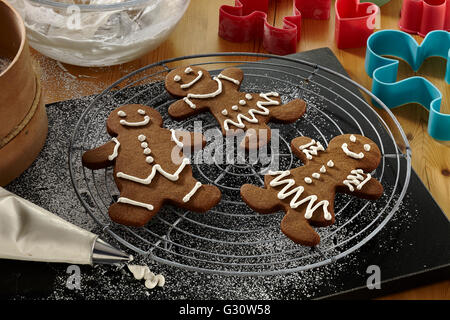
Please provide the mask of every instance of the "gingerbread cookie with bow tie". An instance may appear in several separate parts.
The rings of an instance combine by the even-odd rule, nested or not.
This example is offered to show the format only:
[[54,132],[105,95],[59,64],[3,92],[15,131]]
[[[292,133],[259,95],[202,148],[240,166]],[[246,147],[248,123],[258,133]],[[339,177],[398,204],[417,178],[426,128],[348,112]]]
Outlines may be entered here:
[[159,211],[163,204],[167,203],[196,212],[206,212],[221,200],[221,192],[217,187],[200,183],[193,176],[190,160],[184,157],[183,150],[204,146],[205,142],[202,134],[171,130],[162,128],[163,121],[161,116],[155,109],[141,105],[124,105],[114,110],[110,115],[107,121],[107,131],[113,137],[111,141],[97,148],[87,151],[83,154],[82,161],[84,166],[94,170],[110,166],[114,166],[113,176],[120,193],[118,201],[110,206],[108,212],[112,220],[118,223],[129,226],[143,226]]
[[218,75],[212,78],[209,72],[199,67],[193,66],[174,69],[166,76],[165,87],[170,94],[181,99],[171,105],[168,110],[169,115],[176,119],[183,119],[202,112],[211,112],[220,125],[223,135],[244,133],[244,138],[240,144],[247,149],[255,149],[266,144],[270,139],[271,135],[270,128],[266,125],[270,120],[283,123],[292,123],[299,119],[306,111],[306,103],[302,100],[296,99],[286,104],[282,104],[279,94],[275,92],[255,93],[248,93],[239,91],[244,75],[242,70],[237,68],[226,68]]
[[331,139],[327,149],[319,142],[307,137],[299,137],[292,140],[291,147],[294,154],[301,159],[304,165],[290,170],[270,172],[265,176],[263,188],[248,184],[241,186],[241,197],[255,211],[265,214],[284,210],[286,214],[281,223],[281,229],[284,234],[297,243],[309,246],[316,246],[320,241],[320,237],[312,227],[324,227],[333,224],[335,220],[334,211],[334,199],[337,192],[346,193],[361,198],[375,200],[383,194],[383,187],[370,173],[378,167],[381,159],[381,153],[377,145],[372,141],[364,136],[353,134],[344,134]]

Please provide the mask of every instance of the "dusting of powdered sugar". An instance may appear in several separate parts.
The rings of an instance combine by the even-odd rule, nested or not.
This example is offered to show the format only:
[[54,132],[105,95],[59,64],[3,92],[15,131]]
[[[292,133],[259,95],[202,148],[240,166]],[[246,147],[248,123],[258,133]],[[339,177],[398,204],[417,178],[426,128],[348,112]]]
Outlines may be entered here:
[[[46,299],[178,299],[311,299],[349,288],[345,275],[351,275],[354,283],[366,283],[365,267],[371,263],[371,257],[360,250],[382,255],[397,251],[409,244],[400,242],[391,228],[407,229],[418,213],[406,210],[413,200],[406,196],[401,203],[389,197],[394,191],[389,181],[385,180],[385,194],[379,201],[371,202],[362,210],[367,201],[339,194],[335,202],[336,209],[345,208],[336,218],[336,224],[328,228],[319,228],[318,232],[323,240],[319,247],[315,249],[295,245],[280,232],[279,225],[284,214],[280,212],[270,215],[257,215],[240,201],[239,186],[244,183],[262,184],[262,176],[254,173],[242,174],[241,167],[233,167],[219,180],[224,200],[213,210],[204,214],[187,213],[169,206],[165,207],[149,225],[147,230],[133,228],[131,233],[120,226],[110,223],[106,210],[118,192],[111,178],[112,170],[93,173],[87,172],[79,165],[81,152],[74,152],[76,166],[72,173],[79,193],[88,210],[118,236],[141,249],[146,255],[134,253],[133,264],[147,266],[156,274],[164,274],[166,285],[149,290],[124,266],[81,266],[81,290],[71,290],[66,286],[67,276],[65,265],[53,266],[57,273],[54,290]],[[40,158],[18,179],[7,188],[77,225],[100,234],[104,240],[129,251],[93,221],[79,201],[69,180],[67,154],[69,141],[82,112],[93,101],[93,97],[59,103],[48,107],[49,125],[49,136]],[[241,91],[249,92],[279,91],[283,104],[295,98],[304,98],[308,104],[308,113],[292,125],[270,124],[271,128],[278,128],[285,142],[280,143],[281,153],[288,155],[280,158],[280,168],[285,169],[302,165],[301,161],[289,155],[289,141],[302,134],[321,140],[324,144],[339,133],[321,113],[326,112],[337,122],[340,116],[329,103],[333,98],[325,99],[319,94],[323,89],[308,81],[298,81],[298,85],[287,87],[285,83],[248,77],[243,80]],[[82,131],[73,148],[83,150],[98,146],[110,139],[105,128],[105,121],[110,111],[123,102],[149,104],[160,108],[166,127],[192,130],[194,121],[176,122],[167,115],[164,103],[172,98],[164,92],[164,84],[160,82],[143,87],[131,88],[114,97],[114,101],[97,106],[86,115],[90,125],[81,126]],[[270,267],[252,261],[250,265],[233,265],[233,259],[222,260],[220,254],[231,251],[236,256],[273,254],[270,264],[279,269],[290,269],[332,259],[329,263],[316,268],[276,275],[238,277],[227,274],[213,274],[198,272],[156,262],[156,258],[200,268],[214,268],[218,271],[233,269],[243,271],[270,271]],[[363,239],[367,234],[358,235],[372,220],[391,218],[387,229],[382,229],[374,241],[369,242],[360,249],[335,261],[334,258]],[[193,165],[194,176],[205,183],[218,179],[224,167],[214,165]],[[295,250],[299,256],[309,256],[304,260],[288,262],[290,250]],[[210,114],[200,114],[194,119],[217,125]],[[78,80],[66,75],[61,83],[77,88]],[[183,214],[186,219],[170,231],[168,225],[173,225]],[[54,70],[63,70],[55,63],[44,74],[48,75]],[[260,171],[264,165],[256,163],[250,170]],[[361,210],[351,223],[345,224],[350,216]],[[230,246],[234,242],[250,243],[254,245]],[[398,203],[401,214],[391,213]],[[165,239],[183,246],[164,244]],[[202,254],[202,250],[219,255],[214,256]],[[92,196],[95,185],[99,196]],[[187,248],[199,250],[194,254]],[[345,240],[355,237],[346,245]],[[322,128],[321,134],[314,128]],[[167,237],[158,239],[155,235]],[[186,232],[199,236],[189,236]],[[223,261],[230,265],[220,265]],[[209,242],[202,239],[215,239]],[[189,259],[189,255],[198,259]]]

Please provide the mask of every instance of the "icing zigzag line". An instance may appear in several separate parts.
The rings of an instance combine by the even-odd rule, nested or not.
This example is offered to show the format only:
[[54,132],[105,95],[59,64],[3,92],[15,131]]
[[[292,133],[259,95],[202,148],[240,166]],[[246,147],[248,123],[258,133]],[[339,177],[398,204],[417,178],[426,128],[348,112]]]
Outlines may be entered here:
[[318,197],[315,195],[311,195],[300,200],[298,200],[301,196],[305,188],[301,186],[296,187],[289,191],[288,190],[295,185],[295,179],[282,179],[289,175],[290,175],[290,171],[280,171],[272,172],[272,171],[268,173],[271,175],[279,175],[270,182],[270,186],[274,187],[286,184],[283,188],[278,194],[278,198],[282,200],[290,196],[295,193],[295,194],[290,203],[291,208],[295,209],[302,204],[308,201],[308,205],[306,209],[305,218],[310,220],[315,210],[316,210],[323,205],[324,217],[327,220],[331,220],[332,216],[327,209],[329,205],[329,201],[325,200],[322,200],[317,203]]
[[268,98],[269,96],[273,96],[277,97],[279,93],[273,92],[265,94],[261,93],[259,97],[266,99],[266,102],[262,101],[258,101],[257,106],[262,110],[253,109],[249,109],[248,113],[251,117],[251,118],[245,115],[241,114],[237,115],[237,121],[235,121],[228,119],[224,121],[224,127],[228,132],[229,128],[228,123],[232,124],[239,128],[245,128],[245,123],[244,125],[243,120],[247,121],[251,123],[257,123],[258,121],[255,114],[260,114],[266,116],[269,114],[269,109],[263,106],[275,105],[279,105],[279,102]]

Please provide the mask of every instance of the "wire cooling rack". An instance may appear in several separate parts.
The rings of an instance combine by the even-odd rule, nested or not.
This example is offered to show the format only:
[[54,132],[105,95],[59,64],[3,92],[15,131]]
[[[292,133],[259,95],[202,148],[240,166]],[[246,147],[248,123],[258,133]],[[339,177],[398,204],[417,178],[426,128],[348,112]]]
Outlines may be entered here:
[[[313,63],[287,57],[247,53],[225,53],[183,57],[162,61],[142,68],[122,78],[98,96],[84,112],[76,125],[69,148],[69,166],[71,178],[77,195],[91,217],[109,234],[129,248],[158,262],[190,270],[218,274],[249,276],[281,274],[309,269],[333,262],[360,248],[383,228],[400,206],[409,182],[411,166],[411,153],[408,142],[398,122],[386,106],[362,86],[337,72]],[[203,215],[167,205],[143,228],[132,228],[119,225],[109,220],[107,209],[117,198],[119,193],[113,179],[112,168],[92,171],[82,167],[81,157],[84,151],[94,148],[112,139],[106,132],[105,122],[110,112],[122,104],[139,103],[151,106],[162,114],[165,127],[196,131],[201,121],[201,131],[220,129],[212,115],[201,114],[181,122],[172,120],[167,113],[168,106],[175,101],[164,89],[164,78],[175,66],[198,65],[210,71],[213,75],[230,66],[239,66],[245,74],[240,91],[253,92],[278,91],[284,103],[299,97],[308,103],[307,114],[293,124],[270,124],[272,129],[278,129],[279,151],[273,152],[271,144],[266,150],[269,161],[249,163],[234,161],[233,154],[227,156],[227,162],[199,163],[198,155],[193,155],[192,164],[194,175],[199,181],[216,185],[223,192],[222,201],[214,208]],[[378,145],[383,155],[380,166],[371,174],[383,184],[385,191],[382,197],[376,201],[361,200],[347,195],[338,194],[335,201],[336,224],[326,228],[317,228],[322,243],[313,248],[296,245],[279,230],[283,212],[267,215],[258,214],[247,207],[240,198],[239,189],[242,184],[249,183],[262,186],[265,171],[276,162],[281,170],[286,170],[303,164],[291,154],[290,141],[295,137],[305,135],[320,141],[325,146],[334,136],[345,133],[357,133],[367,136]],[[361,93],[377,102],[382,108],[379,113],[371,107]]]

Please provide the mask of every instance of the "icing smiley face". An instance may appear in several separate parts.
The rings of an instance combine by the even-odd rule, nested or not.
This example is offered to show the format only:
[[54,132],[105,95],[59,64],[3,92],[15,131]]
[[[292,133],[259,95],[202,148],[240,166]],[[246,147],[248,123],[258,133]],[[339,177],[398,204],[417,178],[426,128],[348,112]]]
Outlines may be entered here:
[[[121,125],[133,127],[138,127],[145,126],[150,122],[150,118],[143,109],[139,109],[138,108],[137,113],[143,116],[144,118],[142,121],[130,122],[124,119],[121,119],[119,122]],[[118,116],[125,118],[127,117],[126,113],[123,111],[118,111]]]
[[158,126],[162,123],[162,119],[159,113],[157,113],[154,109],[141,105],[127,105],[119,108],[114,111],[110,115],[108,119],[108,131],[115,135],[128,129],[133,129],[140,130],[151,127],[154,125]]
[[184,95],[187,90],[191,91],[192,90],[202,92],[202,88],[206,86],[217,87],[217,83],[212,79],[208,72],[206,72],[200,68],[194,66],[190,66],[185,68],[179,68],[169,73],[166,79],[167,85],[170,85],[172,89],[176,91],[180,96]]
[[330,141],[329,150],[339,151],[340,153],[344,155],[347,161],[364,162],[366,161],[371,162],[375,159],[380,159],[381,153],[377,145],[372,141],[366,137],[361,135],[353,134],[348,134],[340,136],[339,135],[339,139],[333,139]]

